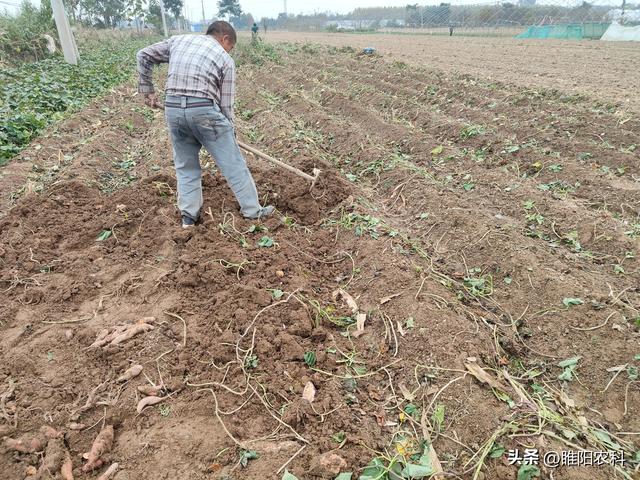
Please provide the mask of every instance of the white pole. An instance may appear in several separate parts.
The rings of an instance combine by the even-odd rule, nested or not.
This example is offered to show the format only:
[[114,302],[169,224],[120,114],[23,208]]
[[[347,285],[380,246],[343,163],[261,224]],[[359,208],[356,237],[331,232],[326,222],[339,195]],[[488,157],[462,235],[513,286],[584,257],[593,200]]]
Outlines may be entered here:
[[160,0],[160,4],[162,20],[163,24],[164,34],[165,38],[169,36],[167,26],[165,14],[164,4],[162,0]]
[[79,56],[74,37],[63,5],[62,0],[51,0],[51,4],[57,29],[65,60],[69,64],[77,65]]

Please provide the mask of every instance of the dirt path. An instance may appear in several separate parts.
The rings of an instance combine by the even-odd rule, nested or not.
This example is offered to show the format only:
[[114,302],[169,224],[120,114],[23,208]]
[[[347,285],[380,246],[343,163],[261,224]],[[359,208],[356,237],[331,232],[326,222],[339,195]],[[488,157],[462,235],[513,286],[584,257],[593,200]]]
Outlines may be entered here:
[[297,32],[268,32],[267,41],[284,42],[312,42],[336,46],[375,47],[383,56],[450,72],[459,72],[473,75],[488,81],[511,83],[527,88],[540,87],[555,89],[571,94],[579,93],[589,95],[594,99],[618,104],[624,108],[640,113],[640,100],[634,86],[640,85],[640,50],[633,42],[561,41],[518,40],[510,38],[454,37],[416,35],[352,34],[336,34]]
[[[636,145],[639,119],[584,98],[461,74],[389,62],[336,49],[306,45],[283,48],[280,62],[240,68],[237,113],[240,138],[304,170],[323,169],[322,183],[312,192],[296,177],[249,157],[260,194],[277,205],[279,214],[262,223],[241,220],[229,190],[208,156],[203,155],[206,215],[194,232],[179,229],[171,155],[162,114],[142,107],[128,84],[64,122],[21,154],[21,166],[32,164],[30,186],[3,197],[0,237],[0,436],[36,435],[44,425],[60,430],[77,478],[85,478],[81,458],[103,425],[113,425],[116,439],[106,461],[121,464],[117,480],[148,478],[281,479],[285,468],[301,479],[334,478],[339,471],[361,475],[368,464],[402,469],[425,461],[429,443],[446,473],[470,480],[477,468],[488,479],[515,479],[518,467],[509,465],[502,449],[625,451],[628,459],[639,448],[632,433],[640,429],[638,382],[640,283],[640,170]],[[2,478],[32,479],[43,455],[7,449],[0,451]],[[557,480],[612,479],[612,466],[539,468]],[[111,330],[138,322],[139,335],[103,346],[93,344]],[[163,402],[136,412],[138,402],[155,384]],[[132,365],[143,365],[142,374],[128,381],[117,380]]]

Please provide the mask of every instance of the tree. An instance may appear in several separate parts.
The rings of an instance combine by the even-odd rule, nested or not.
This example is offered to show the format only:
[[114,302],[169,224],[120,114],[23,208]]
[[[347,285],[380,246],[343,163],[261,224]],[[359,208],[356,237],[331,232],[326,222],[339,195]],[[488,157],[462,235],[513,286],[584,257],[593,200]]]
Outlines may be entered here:
[[118,22],[124,18],[127,10],[124,0],[81,0],[80,5],[89,15],[93,19],[96,26],[104,28],[112,28],[116,26]]
[[180,18],[182,10],[183,4],[183,0],[164,0],[164,6],[174,17],[177,21]]
[[242,9],[239,3],[239,0],[218,0],[218,16],[223,17],[228,16],[229,18],[232,16],[238,17],[242,15]]

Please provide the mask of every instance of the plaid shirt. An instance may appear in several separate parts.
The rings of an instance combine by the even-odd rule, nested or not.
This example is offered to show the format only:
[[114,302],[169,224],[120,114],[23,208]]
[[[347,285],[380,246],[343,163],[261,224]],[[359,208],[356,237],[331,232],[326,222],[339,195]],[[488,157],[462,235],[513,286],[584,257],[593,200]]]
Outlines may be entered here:
[[149,46],[137,52],[137,69],[139,76],[139,93],[153,93],[152,72],[154,65],[169,62],[169,68],[165,93],[169,95],[198,97],[211,99],[218,104],[222,112],[233,125],[234,120],[233,111],[235,84],[235,64],[232,58],[213,37],[206,35],[180,35]]

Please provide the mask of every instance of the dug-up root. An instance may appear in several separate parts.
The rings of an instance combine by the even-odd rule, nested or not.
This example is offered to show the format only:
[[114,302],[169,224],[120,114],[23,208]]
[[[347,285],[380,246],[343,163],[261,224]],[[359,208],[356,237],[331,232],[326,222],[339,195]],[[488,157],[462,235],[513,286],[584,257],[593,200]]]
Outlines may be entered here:
[[35,475],[31,475],[26,478],[38,480],[52,478],[56,478],[58,472],[63,480],[73,480],[73,468],[71,456],[65,445],[62,433],[48,426],[43,426],[36,434],[26,435],[18,439],[4,438],[4,444],[7,449],[23,453],[42,453],[42,461],[37,471],[34,469]]
[[111,330],[107,329],[104,329],[99,332],[95,341],[91,344],[89,348],[96,348],[114,346],[118,345],[128,340],[137,335],[154,329],[155,317],[145,317],[132,324],[115,326]]
[[82,468],[83,473],[90,472],[103,466],[107,460],[105,456],[111,451],[114,439],[114,429],[112,425],[106,425],[100,432],[95,439],[89,452],[83,454],[83,458],[87,461]]
[[4,440],[4,444],[7,449],[23,453],[32,453],[44,451],[50,439],[61,438],[62,434],[51,427],[47,426],[43,426],[36,434],[27,434],[17,439],[5,437]]

